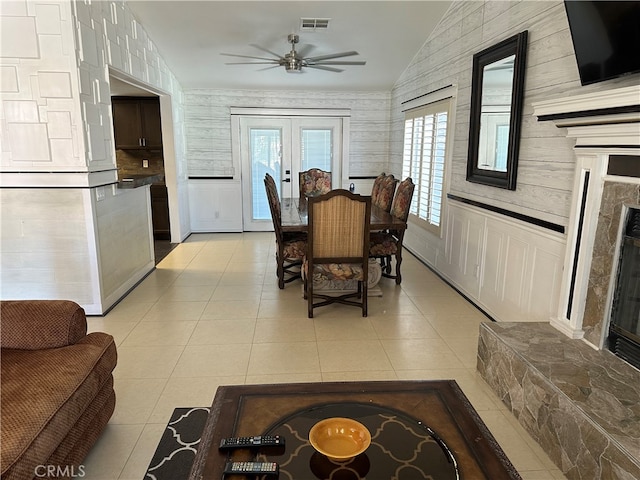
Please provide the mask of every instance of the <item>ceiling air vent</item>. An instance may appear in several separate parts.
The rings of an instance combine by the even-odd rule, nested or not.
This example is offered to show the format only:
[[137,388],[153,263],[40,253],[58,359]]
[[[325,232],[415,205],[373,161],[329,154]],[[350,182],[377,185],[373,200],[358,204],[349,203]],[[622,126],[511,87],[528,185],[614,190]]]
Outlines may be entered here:
[[326,18],[301,18],[301,30],[308,31],[317,31],[326,30],[328,27],[330,19]]

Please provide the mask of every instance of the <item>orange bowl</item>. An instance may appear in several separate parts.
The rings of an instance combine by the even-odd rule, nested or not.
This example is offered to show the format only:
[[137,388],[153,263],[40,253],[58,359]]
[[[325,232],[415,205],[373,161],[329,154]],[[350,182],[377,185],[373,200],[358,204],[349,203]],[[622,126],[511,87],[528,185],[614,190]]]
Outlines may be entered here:
[[310,430],[309,435],[309,440],[311,444],[317,451],[333,460],[342,461],[348,460],[364,452],[369,446],[371,442],[371,435],[367,428],[359,422],[349,418],[337,417],[322,420],[314,425]]

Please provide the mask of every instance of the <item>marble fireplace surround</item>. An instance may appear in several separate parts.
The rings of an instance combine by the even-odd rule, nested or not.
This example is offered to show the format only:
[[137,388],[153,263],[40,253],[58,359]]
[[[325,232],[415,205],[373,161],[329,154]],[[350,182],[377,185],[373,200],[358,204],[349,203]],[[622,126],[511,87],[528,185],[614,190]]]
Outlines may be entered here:
[[569,480],[615,479],[620,480],[640,480],[640,371],[603,348],[608,330],[615,273],[619,256],[619,239],[625,207],[640,205],[640,179],[613,175],[608,172],[609,158],[614,155],[635,156],[640,162],[640,85],[536,103],[532,106],[539,121],[550,121],[566,132],[567,137],[575,139],[575,171],[572,206],[567,232],[567,244],[558,312],[548,323],[488,323],[480,326],[477,370],[524,427],[549,455]]

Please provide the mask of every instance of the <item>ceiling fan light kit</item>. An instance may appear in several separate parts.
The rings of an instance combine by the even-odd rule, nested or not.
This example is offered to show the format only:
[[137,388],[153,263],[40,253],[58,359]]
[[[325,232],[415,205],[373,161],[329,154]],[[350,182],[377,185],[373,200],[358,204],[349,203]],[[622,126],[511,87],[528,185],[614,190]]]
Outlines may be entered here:
[[341,58],[349,56],[358,55],[358,52],[353,51],[324,55],[313,57],[305,57],[296,50],[296,44],[299,43],[299,36],[293,33],[288,35],[287,40],[291,45],[291,51],[282,56],[257,45],[251,45],[277,58],[269,58],[244,55],[222,53],[221,55],[252,59],[262,61],[238,62],[225,63],[228,65],[243,64],[250,65],[272,65],[273,67],[284,66],[287,73],[301,73],[303,68],[312,68],[335,72],[342,72],[343,70],[332,66],[334,65],[365,65],[366,61],[335,61],[334,59]]

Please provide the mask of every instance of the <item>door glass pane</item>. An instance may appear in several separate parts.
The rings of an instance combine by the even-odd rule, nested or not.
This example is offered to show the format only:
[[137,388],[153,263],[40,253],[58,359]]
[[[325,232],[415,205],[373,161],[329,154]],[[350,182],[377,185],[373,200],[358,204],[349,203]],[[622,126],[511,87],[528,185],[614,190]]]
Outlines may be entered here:
[[264,184],[265,173],[269,173],[274,179],[279,190],[281,183],[281,129],[258,129],[252,128],[250,131],[250,152],[252,180],[252,218],[255,220],[270,220],[271,216]]
[[327,171],[331,171],[332,153],[332,129],[302,129],[301,136],[301,171],[305,171],[311,168],[318,168]]

